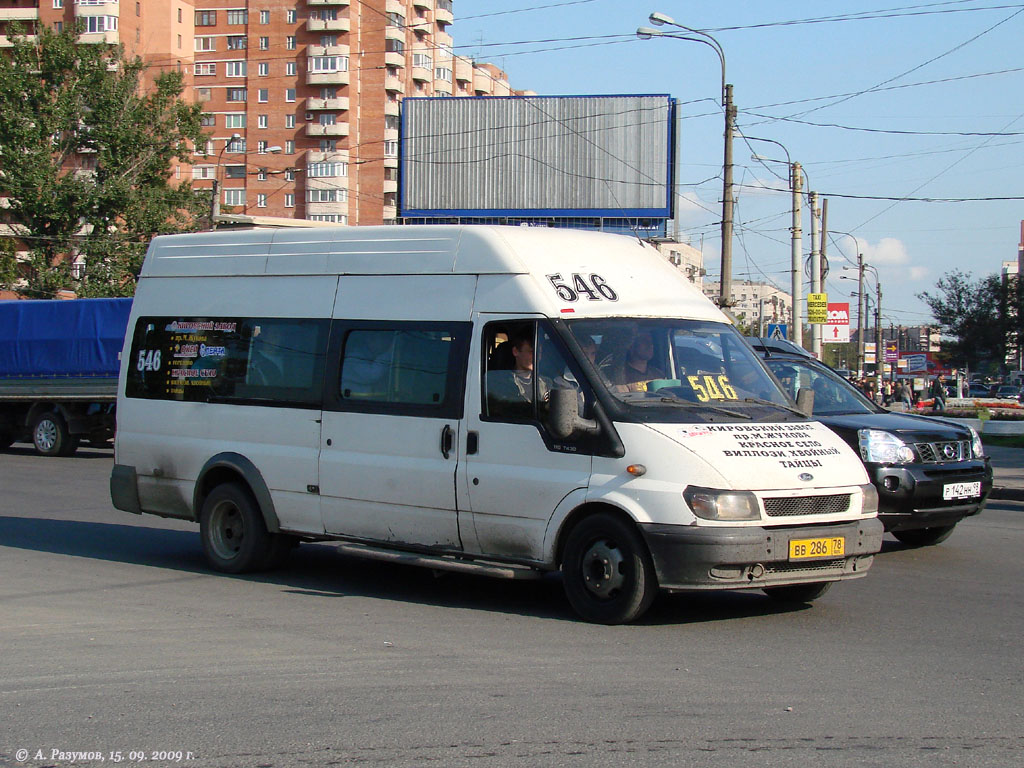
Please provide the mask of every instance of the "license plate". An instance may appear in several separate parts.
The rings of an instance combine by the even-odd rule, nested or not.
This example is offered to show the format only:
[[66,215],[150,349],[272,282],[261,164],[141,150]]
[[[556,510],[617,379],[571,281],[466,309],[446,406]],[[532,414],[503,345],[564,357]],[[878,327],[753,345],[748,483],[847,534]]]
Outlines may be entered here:
[[944,484],[943,488],[943,500],[976,498],[981,496],[981,481],[974,482]]
[[827,537],[820,538],[793,540],[789,541],[789,560],[844,556],[845,552],[845,537]]

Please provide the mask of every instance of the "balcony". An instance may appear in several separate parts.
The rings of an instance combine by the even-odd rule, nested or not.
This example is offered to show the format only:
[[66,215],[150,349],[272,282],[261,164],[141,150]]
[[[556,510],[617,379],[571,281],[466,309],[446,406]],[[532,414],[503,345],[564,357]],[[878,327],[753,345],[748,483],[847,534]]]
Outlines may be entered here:
[[404,84],[401,78],[394,76],[386,75],[384,84],[385,90],[400,93],[404,93]]
[[385,102],[384,109],[384,115],[394,115],[396,116],[400,114],[400,101],[389,101],[391,100]]
[[341,44],[332,46],[309,45],[307,51],[307,57],[341,56],[348,57],[350,52],[350,46],[346,44]]
[[350,0],[306,0],[308,6],[314,7],[319,6],[350,6]]
[[[340,150],[333,152],[310,151],[305,154],[305,163],[308,164],[326,162],[349,162],[349,150]],[[311,188],[318,186],[314,182],[319,180],[310,178],[307,183]]]
[[[0,48],[6,48],[13,47],[13,38],[9,37],[6,35],[0,35]],[[29,42],[34,42],[38,37],[33,34],[24,36],[25,40]]]
[[454,68],[454,72],[456,80],[469,83],[473,81],[473,65],[471,60],[457,56],[454,60],[455,64]]
[[386,0],[385,13],[398,13],[404,17],[406,14],[406,10],[405,3],[400,0]]
[[119,35],[117,30],[109,30],[104,32],[88,33],[83,33],[78,36],[78,42],[82,44],[103,44],[116,45],[120,42]]
[[486,73],[480,70],[474,71],[473,88],[476,95],[493,95],[494,91],[494,80]]
[[432,82],[434,78],[433,68],[414,66],[411,69],[411,76],[414,81],[425,82]]
[[307,123],[305,132],[307,137],[319,138],[322,137],[329,137],[333,138],[340,137],[345,137],[349,135],[349,122],[341,122],[333,124],[323,125],[316,123]]
[[0,8],[0,21],[19,21],[23,22],[39,20],[39,7],[30,7],[28,8]]
[[435,10],[435,21],[448,25],[453,23],[454,19],[452,7],[450,0],[438,0]]
[[398,157],[387,156],[383,158],[383,167],[388,168],[398,168]]
[[384,179],[382,191],[385,193],[396,193],[398,189],[398,184],[397,180]]
[[337,97],[328,99],[316,98],[310,98],[306,99],[305,108],[310,111],[344,111],[349,109],[349,97]]
[[349,85],[349,72],[347,71],[322,72],[307,72],[306,79],[306,84],[311,86],[320,85]]
[[421,8],[429,10],[433,8],[434,4],[431,0],[413,0],[412,5],[415,7]]
[[324,32],[350,32],[350,19],[346,17],[331,20],[319,19],[315,19],[311,18],[307,20],[306,27],[307,31],[315,33]]

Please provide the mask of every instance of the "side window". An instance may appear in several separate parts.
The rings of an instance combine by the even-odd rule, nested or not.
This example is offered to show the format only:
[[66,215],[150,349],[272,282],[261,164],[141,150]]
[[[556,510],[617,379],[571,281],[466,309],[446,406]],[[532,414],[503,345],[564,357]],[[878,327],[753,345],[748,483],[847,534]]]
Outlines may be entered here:
[[465,352],[465,333],[457,326],[434,326],[418,323],[406,323],[389,327],[351,328],[344,335],[336,394],[345,408],[378,412],[413,413],[449,417],[461,399]]
[[533,322],[496,322],[486,325],[483,338],[485,366],[483,384],[483,416],[494,419],[513,421],[530,421],[540,419],[544,414],[554,388],[569,388],[578,392],[580,415],[587,413],[591,397],[575,367],[571,367],[548,329]]
[[328,321],[323,319],[150,317],[139,319],[134,333],[126,393],[128,397],[185,401],[317,407],[321,404],[323,373],[327,347]]

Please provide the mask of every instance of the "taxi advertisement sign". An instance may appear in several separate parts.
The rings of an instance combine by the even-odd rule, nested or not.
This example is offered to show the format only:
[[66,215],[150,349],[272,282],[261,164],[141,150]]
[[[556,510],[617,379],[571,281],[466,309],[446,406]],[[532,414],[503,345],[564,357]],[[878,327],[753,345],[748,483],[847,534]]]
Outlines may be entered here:
[[827,293],[810,293],[807,297],[808,316],[807,321],[811,324],[826,324],[827,320],[828,308]]

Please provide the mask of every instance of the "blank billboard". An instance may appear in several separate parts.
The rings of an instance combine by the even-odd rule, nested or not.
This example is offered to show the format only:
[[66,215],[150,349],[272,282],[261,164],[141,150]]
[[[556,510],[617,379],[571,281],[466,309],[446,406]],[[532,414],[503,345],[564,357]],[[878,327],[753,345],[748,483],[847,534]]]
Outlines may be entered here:
[[666,95],[627,95],[623,96],[407,98],[402,102],[400,213],[401,217],[463,216],[527,216],[672,217],[673,120],[674,100]]

